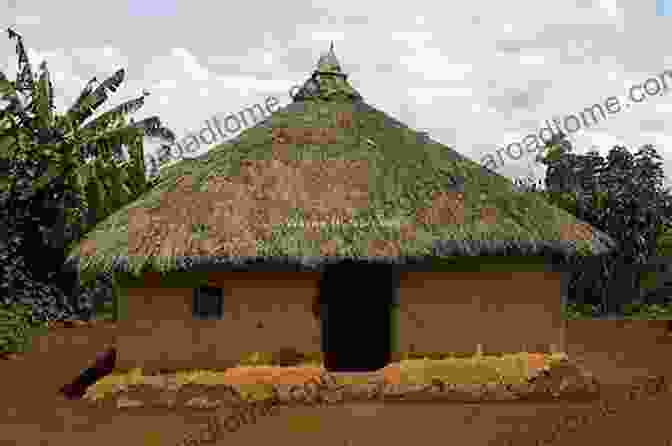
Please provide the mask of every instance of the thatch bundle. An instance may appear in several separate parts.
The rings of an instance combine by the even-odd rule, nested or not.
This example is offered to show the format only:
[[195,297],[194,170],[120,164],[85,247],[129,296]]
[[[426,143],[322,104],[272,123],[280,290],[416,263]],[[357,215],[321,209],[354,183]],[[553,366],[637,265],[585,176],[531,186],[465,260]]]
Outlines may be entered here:
[[436,257],[499,255],[546,255],[568,257],[605,254],[615,247],[611,238],[532,194],[521,192],[507,179],[415,131],[365,103],[340,72],[335,56],[322,57],[316,71],[291,104],[275,112],[269,119],[241,133],[235,141],[218,146],[199,158],[181,161],[162,172],[160,182],[152,190],[103,221],[71,252],[70,260],[83,271],[116,270],[123,271],[191,269],[199,265],[220,268],[239,264],[290,265],[312,268],[343,258],[373,259],[404,264]]

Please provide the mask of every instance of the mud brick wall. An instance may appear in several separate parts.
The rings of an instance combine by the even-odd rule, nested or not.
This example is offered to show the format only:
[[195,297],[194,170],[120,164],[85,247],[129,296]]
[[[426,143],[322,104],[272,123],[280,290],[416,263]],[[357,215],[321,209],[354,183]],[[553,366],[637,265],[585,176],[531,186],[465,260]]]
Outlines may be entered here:
[[320,350],[320,327],[311,312],[314,297],[317,292],[318,275],[307,273],[259,273],[247,272],[210,274],[210,285],[224,287],[223,319],[219,320],[199,320],[192,317],[193,288],[128,288],[127,309],[128,319],[120,322],[118,367],[123,368],[141,367],[145,370],[198,368],[219,369],[231,366],[252,352],[277,350],[283,347],[293,347],[300,351],[315,352]]
[[[243,357],[257,351],[271,352],[287,346],[311,353],[320,351],[320,324],[312,312],[315,297],[318,293],[319,273],[210,273],[208,284],[224,288],[223,318],[219,320],[195,320],[192,311],[193,288],[169,288],[148,280],[144,288],[125,288],[125,313],[118,325],[118,368],[127,369],[142,367],[145,372],[193,368],[222,369],[234,365]],[[523,347],[529,351],[548,352],[552,343],[560,350],[564,349],[564,324],[561,317],[560,274],[544,272],[409,272],[401,273],[399,295],[399,351],[473,353],[480,342],[485,353],[519,352]]]
[[400,349],[404,351],[474,353],[477,344],[481,343],[484,353],[503,353],[518,352],[524,348],[531,352],[549,352],[552,343],[561,351],[565,349],[565,328],[561,313],[561,277],[559,273],[543,272],[455,272],[433,273],[414,272],[402,274],[399,300],[401,308],[400,321]]

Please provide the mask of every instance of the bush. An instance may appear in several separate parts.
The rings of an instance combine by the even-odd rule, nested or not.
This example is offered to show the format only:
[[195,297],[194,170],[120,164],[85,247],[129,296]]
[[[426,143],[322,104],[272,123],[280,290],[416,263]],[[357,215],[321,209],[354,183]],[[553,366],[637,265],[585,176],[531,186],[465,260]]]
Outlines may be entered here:
[[36,334],[37,329],[44,328],[44,324],[34,323],[31,319],[31,311],[30,307],[23,305],[3,305],[0,309],[0,354],[21,353],[25,352],[29,346],[31,335]]
[[594,305],[586,304],[568,303],[563,310],[563,316],[567,319],[575,319],[590,318],[599,316],[599,310],[598,306]]
[[99,317],[108,312],[105,307],[106,304],[114,304],[113,280],[113,276],[111,272],[106,271],[97,273],[94,280],[85,284],[80,286],[79,292],[80,306],[89,305],[94,316]]
[[31,324],[53,320],[88,319],[92,311],[89,296],[83,295],[80,299],[78,311],[69,303],[72,299],[53,283],[41,281],[35,276],[27,263],[26,254],[31,255],[24,242],[28,236],[23,230],[13,223],[12,219],[0,216],[0,306],[24,305],[31,308]]
[[[633,319],[666,319],[672,317],[672,306],[667,305],[647,304],[640,302],[623,303],[621,317]],[[564,317],[567,319],[579,319],[600,318],[600,312],[596,306],[585,304],[577,304],[569,303],[564,310]]]
[[648,319],[665,318],[672,316],[672,309],[670,306],[654,304],[649,305],[641,303],[631,303],[623,305],[623,312],[625,316]]
[[[32,322],[43,322],[51,320],[86,319],[91,312],[90,305],[81,301],[79,309],[73,308],[70,296],[57,286],[54,275],[47,277],[43,274],[35,271],[32,265],[41,262],[49,263],[49,259],[45,259],[43,246],[36,242],[41,237],[39,229],[33,225],[31,215],[41,215],[39,211],[29,212],[28,205],[10,206],[9,194],[2,192],[0,196],[0,306],[25,305],[31,308]],[[26,189],[30,183],[29,175],[17,173],[17,177],[27,183]]]

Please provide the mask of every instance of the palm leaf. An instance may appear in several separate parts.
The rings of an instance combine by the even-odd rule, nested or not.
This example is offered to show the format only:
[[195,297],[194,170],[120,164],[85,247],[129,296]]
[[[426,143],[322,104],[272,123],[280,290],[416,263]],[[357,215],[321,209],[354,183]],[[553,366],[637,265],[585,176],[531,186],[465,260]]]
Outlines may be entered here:
[[109,178],[111,183],[110,194],[113,203],[112,206],[117,209],[121,207],[132,198],[128,192],[130,192],[127,186],[123,183],[128,179],[128,175],[125,169],[111,169]]
[[90,228],[94,226],[98,219],[99,213],[102,213],[100,201],[100,195],[97,189],[100,186],[97,181],[89,181],[86,185],[85,190],[86,200],[88,207],[87,214],[85,218],[86,222],[86,228]]
[[12,136],[6,134],[2,134],[0,137],[0,158],[10,158],[11,156],[10,148],[15,144],[16,139]]
[[16,50],[18,58],[18,64],[17,79],[15,84],[15,88],[21,91],[26,90],[30,93],[34,92],[33,75],[30,63],[22,41],[22,37],[11,29],[8,29],[9,39],[17,39]]
[[[73,105],[62,116],[53,112],[53,87],[46,61],[40,65],[40,77],[37,83],[33,82],[33,75],[21,36],[9,29],[10,39],[16,39],[19,64],[17,79],[13,84],[0,71],[0,97],[10,102],[9,106],[0,111],[0,159],[37,157],[49,161],[48,171],[36,181],[34,189],[39,189],[60,177],[75,190],[81,192],[84,202],[91,206],[90,213],[98,220],[111,214],[117,206],[129,201],[146,191],[149,186],[145,174],[142,136],[174,141],[175,133],[161,126],[160,119],[156,116],[128,125],[125,116],[141,108],[148,93],[124,103],[103,114],[82,127],[83,123],[108,99],[108,92],[116,92],[125,78],[125,70],[121,68],[95,88],[96,77],[88,82]],[[112,154],[121,155],[121,148],[125,144],[129,149],[130,163],[120,163]],[[25,107],[17,92],[25,94],[32,101]],[[87,164],[84,160],[91,154],[95,155],[95,163]],[[12,179],[3,179],[0,184],[4,191]]]
[[144,150],[142,144],[142,129],[127,126],[111,130],[87,140],[87,142],[101,146],[106,148],[103,155],[103,159],[107,161],[111,160],[110,154],[112,150],[120,150],[122,145],[127,145],[129,152],[129,158],[134,161],[125,167],[136,172],[131,175],[145,175],[145,170],[143,154]]
[[71,107],[67,111],[65,117],[67,119],[73,124],[71,128],[73,127],[77,127],[90,115],[86,115],[81,111],[84,107],[84,103],[91,94],[94,85],[97,81],[97,77],[93,77],[87,84]]
[[77,122],[80,124],[90,117],[94,111],[98,109],[108,98],[107,90],[115,92],[124,79],[125,75],[125,69],[118,69],[113,75],[106,79],[92,92],[85,95],[77,105],[76,112],[78,116]]
[[134,122],[129,125],[130,127],[142,129],[145,137],[166,141],[173,142],[177,139],[175,133],[170,129],[161,125],[160,117],[153,116],[137,122]]
[[[96,220],[106,217],[110,213],[111,209],[110,205],[107,199],[108,195],[106,191],[106,185],[109,181],[109,179],[103,177],[103,175],[98,175],[92,179],[91,184],[93,187],[93,194],[95,194],[95,198],[94,202],[96,205],[95,212]],[[102,165],[96,166],[96,171],[102,172],[105,170]],[[96,160],[95,164],[98,164],[98,160]]]
[[35,88],[35,92],[30,110],[37,115],[37,123],[40,128],[48,128],[52,127],[53,113],[53,86],[50,80],[46,61],[43,61],[40,66],[41,73],[39,81]]
[[30,118],[28,117],[27,112],[18,95],[14,83],[8,80],[4,74],[5,73],[0,72],[0,99],[6,100],[10,102],[6,109],[2,111],[2,119],[12,119],[14,115],[18,115],[22,124],[26,125],[30,123]]
[[86,124],[82,129],[92,129],[107,130],[110,126],[110,124],[117,123],[121,123],[126,124],[123,121],[126,115],[133,113],[139,109],[144,105],[144,97],[150,94],[146,92],[143,92],[143,96],[128,101],[104,113],[92,121]]

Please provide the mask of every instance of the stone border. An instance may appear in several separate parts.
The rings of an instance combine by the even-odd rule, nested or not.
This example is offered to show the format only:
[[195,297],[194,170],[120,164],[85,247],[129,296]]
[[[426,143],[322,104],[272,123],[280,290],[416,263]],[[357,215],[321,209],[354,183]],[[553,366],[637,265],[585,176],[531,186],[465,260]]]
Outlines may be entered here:
[[[176,446],[210,444],[221,439],[224,432],[237,432],[244,424],[255,424],[261,416],[277,415],[280,407],[294,407],[307,406],[320,407],[367,401],[390,402],[424,401],[449,402],[527,401],[546,401],[570,399],[574,396],[581,397],[583,401],[600,401],[600,383],[589,374],[583,373],[577,376],[555,376],[550,369],[545,369],[535,376],[517,385],[506,385],[494,383],[479,385],[452,385],[436,380],[429,384],[420,385],[404,384],[397,385],[385,383],[382,376],[372,376],[368,382],[351,384],[340,384],[334,375],[325,372],[317,379],[313,378],[303,385],[271,385],[271,397],[258,401],[247,401],[234,386],[215,386],[221,389],[225,387],[232,397],[227,405],[219,400],[213,402],[204,397],[191,398],[184,403],[185,407],[203,410],[216,410],[222,407],[235,410],[228,416],[214,415],[194,433],[187,433]],[[142,406],[144,402],[118,398],[117,408],[136,408]],[[176,398],[168,400],[168,407],[175,407]],[[555,369],[562,371],[563,362]],[[179,387],[175,386],[171,389],[179,393]],[[134,386],[128,386],[121,390],[126,391]]]
[[[479,385],[457,385],[435,380],[427,384],[389,384],[381,374],[370,374],[361,382],[362,375],[356,375],[359,382],[341,384],[341,377],[349,378],[350,374],[331,374],[325,371],[317,378],[312,378],[302,385],[270,385],[270,397],[260,400],[247,400],[234,385],[209,385],[190,383],[181,385],[156,378],[156,382],[119,386],[116,392],[116,409],[130,409],[145,406],[172,408],[179,406],[199,410],[233,409],[234,413],[227,416],[214,415],[195,433],[187,433],[177,446],[209,444],[218,440],[225,431],[235,432],[245,424],[255,424],[259,417],[277,414],[279,407],[320,406],[370,401],[385,402],[442,402],[464,403],[506,401],[566,401],[599,402],[602,395],[599,381],[568,359],[564,359],[517,384],[492,383]],[[142,390],[159,388],[158,398],[151,397],[149,401],[134,400],[125,395],[138,389]],[[213,388],[217,389],[218,397],[224,391],[226,401],[208,399],[207,394]],[[115,397],[95,400],[84,396],[96,406],[101,406]]]
[[[425,384],[390,384],[379,374],[373,374],[358,382],[339,384],[340,376],[324,372],[318,379],[312,378],[302,385],[270,385],[271,391],[282,405],[320,401],[320,400],[354,402],[360,401],[417,402],[435,401],[440,402],[475,402],[545,400],[596,400],[600,393],[600,381],[567,360],[561,360],[556,365],[542,369],[536,374],[518,383],[453,384],[437,379]],[[154,400],[148,403],[154,406],[175,407],[180,388],[187,386],[192,388],[186,394],[196,393],[199,397],[188,399],[182,398],[184,407],[203,409],[216,409],[230,404],[221,400],[210,400],[207,396],[209,388],[216,388],[231,393],[234,402],[241,399],[240,393],[231,385],[210,385],[191,383],[180,386],[174,383],[167,390],[175,392],[175,398],[165,399],[160,395],[161,402]],[[134,390],[146,386],[161,388],[166,381],[157,379],[155,384],[151,381],[136,385],[119,385],[116,393],[130,393]],[[117,401],[117,408],[144,406],[145,402],[121,397]],[[99,403],[108,399],[104,397]]]

